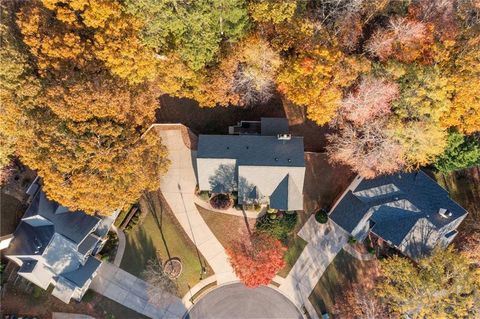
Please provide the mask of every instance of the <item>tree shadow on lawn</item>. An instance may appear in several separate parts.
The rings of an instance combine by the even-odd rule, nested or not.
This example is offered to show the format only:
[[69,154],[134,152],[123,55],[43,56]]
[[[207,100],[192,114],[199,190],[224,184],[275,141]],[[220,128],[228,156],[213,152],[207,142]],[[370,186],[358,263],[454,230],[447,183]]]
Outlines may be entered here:
[[125,248],[125,252],[121,263],[120,268],[136,276],[140,277],[149,259],[157,259],[156,249],[154,245],[152,240],[140,224],[137,229],[132,231],[126,235],[126,239],[127,243]]

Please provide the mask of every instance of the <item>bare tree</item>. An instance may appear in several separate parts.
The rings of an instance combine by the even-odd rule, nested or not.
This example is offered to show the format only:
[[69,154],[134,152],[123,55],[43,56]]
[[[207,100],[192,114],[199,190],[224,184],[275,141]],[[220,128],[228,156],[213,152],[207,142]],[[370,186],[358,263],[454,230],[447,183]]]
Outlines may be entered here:
[[391,318],[384,303],[375,296],[374,290],[360,283],[354,283],[351,288],[346,291],[339,301],[336,302],[334,312],[336,318],[345,319],[382,319]]
[[399,96],[399,89],[398,84],[380,78],[364,77],[355,89],[351,92],[343,99],[339,110],[339,114],[347,119],[357,125],[362,125],[371,119],[386,115],[391,112],[391,102]]
[[163,304],[167,298],[169,298],[177,293],[177,286],[175,282],[171,280],[164,271],[161,261],[154,259],[150,259],[147,263],[146,267],[142,274],[144,278],[148,285],[147,289],[147,293],[149,300],[152,304],[159,305]]
[[349,122],[342,122],[339,126],[339,133],[327,135],[328,142],[327,151],[328,155],[331,162],[349,165],[355,171],[365,178],[373,178],[382,174],[392,173],[401,169],[404,165],[403,156],[403,150],[400,144],[392,138],[388,132],[385,119],[378,118],[370,121],[364,125],[358,127]]

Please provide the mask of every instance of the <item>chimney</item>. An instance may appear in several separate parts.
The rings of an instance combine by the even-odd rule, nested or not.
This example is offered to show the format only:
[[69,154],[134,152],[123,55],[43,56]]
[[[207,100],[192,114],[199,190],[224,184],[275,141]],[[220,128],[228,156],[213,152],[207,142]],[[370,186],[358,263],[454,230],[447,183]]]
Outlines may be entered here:
[[278,134],[277,137],[278,140],[291,140],[291,134]]
[[448,218],[452,216],[452,213],[446,209],[442,208],[440,208],[439,211],[440,216],[442,216],[444,218]]

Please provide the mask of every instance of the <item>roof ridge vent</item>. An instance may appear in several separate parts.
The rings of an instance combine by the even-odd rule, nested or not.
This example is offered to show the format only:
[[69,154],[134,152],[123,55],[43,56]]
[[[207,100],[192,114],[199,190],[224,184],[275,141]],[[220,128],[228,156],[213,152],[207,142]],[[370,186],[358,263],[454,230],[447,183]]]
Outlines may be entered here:
[[278,140],[291,140],[291,134],[278,134],[277,137]]
[[448,218],[452,216],[452,213],[446,209],[442,208],[440,208],[439,211],[439,215],[443,217],[444,218]]

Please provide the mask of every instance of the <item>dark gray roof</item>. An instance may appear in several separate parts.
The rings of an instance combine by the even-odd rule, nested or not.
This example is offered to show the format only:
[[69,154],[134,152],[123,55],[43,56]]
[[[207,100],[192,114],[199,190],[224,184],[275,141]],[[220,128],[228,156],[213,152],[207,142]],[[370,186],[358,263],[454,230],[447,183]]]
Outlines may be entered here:
[[78,247],[78,251],[79,253],[84,255],[92,249],[93,249],[100,239],[96,236],[92,234],[89,234],[80,244]]
[[287,174],[281,182],[280,182],[275,190],[270,196],[270,207],[275,209],[279,209],[286,210],[288,207],[288,190],[289,186],[288,184],[289,178]]
[[84,265],[73,271],[66,273],[64,273],[60,276],[66,279],[73,283],[78,287],[83,287],[87,280],[88,280],[92,277],[93,273],[97,270],[101,263],[100,261],[92,256],[90,256]]
[[[387,175],[368,180],[364,178],[353,192],[349,191],[330,214],[333,221],[349,232],[353,231],[360,221],[369,211],[373,213],[371,220],[375,223],[371,231],[398,246],[420,218],[424,218],[438,229],[467,214],[463,208],[449,198],[448,192],[422,171]],[[444,218],[438,213],[441,208],[446,209],[453,214],[450,218]]]
[[29,260],[23,261],[23,263],[21,267],[19,268],[18,273],[31,273],[35,267],[37,263],[37,260],[31,259]]
[[303,137],[293,137],[289,140],[278,140],[276,136],[237,135],[199,135],[197,158],[226,159],[237,159],[237,165],[264,166],[281,166],[304,167],[304,152]]
[[28,224],[27,222],[21,221],[14,233],[14,237],[5,252],[5,255],[42,255],[44,250],[45,250],[54,234],[54,227],[50,225],[48,226],[40,226],[34,227]]
[[284,118],[261,118],[261,135],[266,136],[276,136],[279,134],[285,134],[289,132],[289,128],[288,119]]
[[41,189],[39,189],[32,200],[31,204],[27,210],[23,218],[39,215],[47,219],[54,224],[55,232],[60,234],[78,244],[91,232],[100,221],[100,219],[80,211],[71,212],[66,208],[53,201],[49,200]]

